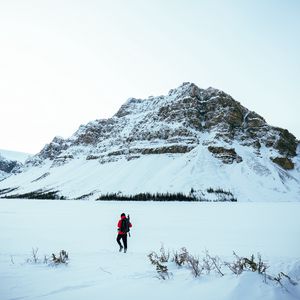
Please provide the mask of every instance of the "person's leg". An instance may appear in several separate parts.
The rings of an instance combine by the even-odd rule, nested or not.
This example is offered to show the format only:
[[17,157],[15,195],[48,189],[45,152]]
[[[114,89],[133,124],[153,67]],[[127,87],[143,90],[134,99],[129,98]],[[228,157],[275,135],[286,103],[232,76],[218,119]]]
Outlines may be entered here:
[[127,234],[123,234],[125,235],[122,235],[122,237],[124,248],[124,252],[128,251],[127,250]]
[[118,234],[117,239],[116,238],[118,245],[119,243],[120,248],[119,250],[120,252],[123,248],[123,247],[120,241],[122,237],[122,235],[120,234]]

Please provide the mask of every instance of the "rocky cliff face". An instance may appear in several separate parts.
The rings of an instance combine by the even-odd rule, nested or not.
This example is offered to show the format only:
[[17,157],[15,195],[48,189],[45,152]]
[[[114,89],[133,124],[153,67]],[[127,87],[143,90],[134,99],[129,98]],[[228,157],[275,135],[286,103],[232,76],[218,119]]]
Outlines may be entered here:
[[[104,180],[101,187],[99,182],[85,189],[85,193],[129,191],[133,193],[137,191],[177,191],[186,193],[191,189],[201,192],[211,186],[215,188],[226,186],[230,190],[235,189],[234,178],[235,172],[245,178],[241,195],[247,195],[247,179],[265,189],[263,182],[269,181],[267,189],[283,193],[293,190],[294,195],[300,195],[300,173],[298,140],[287,130],[270,126],[260,115],[244,107],[229,95],[214,88],[202,89],[191,83],[184,83],[179,87],[170,91],[167,95],[142,99],[130,98],[111,119],[96,120],[81,126],[68,140],[56,137],[37,154],[26,162],[24,173],[28,174],[36,171],[30,180],[32,186],[25,190],[42,189],[57,189],[64,193],[65,185],[53,177],[53,183],[49,183],[52,175],[59,170],[60,174],[65,170],[80,163],[72,172],[78,172],[76,180],[82,177],[82,165],[94,166],[91,173]],[[122,171],[140,174],[140,168],[150,168],[162,159],[165,165],[157,165],[157,172],[153,171],[147,175],[142,184],[137,176],[123,185],[124,177],[117,175]],[[118,165],[119,167],[109,183],[104,175]],[[170,179],[164,186],[159,185],[162,174]],[[188,174],[182,175],[175,165],[189,170]],[[79,195],[84,191],[76,191],[76,187],[72,187],[72,195]],[[70,182],[71,173],[66,173],[63,180]],[[19,186],[17,179],[13,184],[6,181],[6,186]],[[218,182],[214,181],[218,176],[223,179]],[[149,160],[153,161],[152,165],[145,165]],[[151,180],[156,181],[151,186]],[[94,180],[93,176],[88,183]],[[43,173],[37,174],[42,169]]]
[[2,180],[7,177],[18,172],[20,172],[23,165],[21,162],[15,160],[11,160],[7,159],[0,155],[0,180]]
[[[137,158],[141,155],[171,153],[187,153],[201,143],[216,157],[218,157],[225,163],[242,162],[242,157],[235,159],[222,159],[220,155],[223,151],[223,157],[234,151],[232,144],[237,141],[242,145],[252,147],[259,156],[262,145],[275,151],[275,157],[270,157],[274,163],[285,169],[287,165],[279,162],[283,159],[291,159],[295,156],[298,142],[294,136],[286,130],[268,125],[264,119],[256,113],[248,110],[226,93],[213,88],[201,89],[191,83],[185,83],[178,88],[171,90],[167,96],[151,97],[146,100],[130,98],[111,119],[94,121],[80,127],[72,137],[66,140],[56,136],[51,143],[46,145],[27,165],[37,165],[48,159],[54,161],[54,164],[66,162],[82,154],[86,155],[86,159],[99,159],[101,163],[115,161],[125,156],[128,160]],[[218,156],[212,147],[221,143],[224,147],[218,148]],[[208,139],[203,138],[209,132]],[[287,169],[291,169],[290,163]]]

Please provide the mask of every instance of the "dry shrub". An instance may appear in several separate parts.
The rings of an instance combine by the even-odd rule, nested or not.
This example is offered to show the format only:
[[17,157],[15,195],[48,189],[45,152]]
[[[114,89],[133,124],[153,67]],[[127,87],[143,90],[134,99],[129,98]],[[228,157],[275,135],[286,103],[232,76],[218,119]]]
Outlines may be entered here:
[[61,250],[57,256],[53,253],[52,252],[52,257],[51,261],[56,265],[61,264],[63,264],[67,265],[69,261],[69,257],[67,252],[65,250]]
[[162,264],[164,262],[161,260],[165,260],[166,258],[167,257],[163,255],[163,259],[162,256],[157,254],[157,253],[153,251],[148,255],[149,261],[150,259],[151,264],[155,266],[158,276],[159,279],[165,280],[169,278],[170,278],[170,273],[168,272],[168,268],[167,266]]

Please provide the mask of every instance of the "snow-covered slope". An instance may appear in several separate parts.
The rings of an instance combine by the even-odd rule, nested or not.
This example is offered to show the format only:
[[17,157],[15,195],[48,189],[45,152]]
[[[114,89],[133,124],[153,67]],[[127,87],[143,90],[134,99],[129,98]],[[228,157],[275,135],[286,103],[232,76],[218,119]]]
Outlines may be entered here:
[[291,201],[300,200],[300,148],[295,137],[286,130],[268,125],[262,117],[244,107],[229,95],[214,88],[202,89],[191,83],[185,83],[176,89],[171,90],[167,96],[150,97],[146,100],[130,98],[111,119],[103,120],[96,120],[80,127],[69,139],[56,137],[37,154],[28,160],[22,173],[10,177],[0,183],[1,196],[21,195],[32,192],[52,191],[69,198],[78,198],[86,195],[90,198],[94,199],[103,194],[109,193],[136,194],[144,192],[156,193],[177,192],[188,194],[192,191],[197,197],[217,201],[221,195],[215,191],[231,192],[238,201]]
[[28,159],[30,155],[26,153],[13,151],[6,150],[0,149],[0,180],[2,180],[7,177],[16,172],[21,168],[23,163]]

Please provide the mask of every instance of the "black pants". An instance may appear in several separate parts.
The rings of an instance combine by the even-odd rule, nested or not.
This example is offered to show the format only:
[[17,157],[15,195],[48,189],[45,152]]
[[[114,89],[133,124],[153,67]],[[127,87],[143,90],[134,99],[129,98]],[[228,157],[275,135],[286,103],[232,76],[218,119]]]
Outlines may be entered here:
[[127,249],[127,234],[118,234],[117,239],[116,239],[120,247],[123,247],[120,241],[122,238],[123,244],[125,249]]

